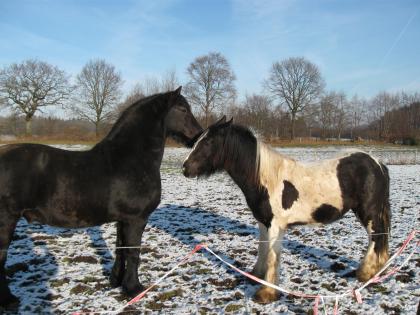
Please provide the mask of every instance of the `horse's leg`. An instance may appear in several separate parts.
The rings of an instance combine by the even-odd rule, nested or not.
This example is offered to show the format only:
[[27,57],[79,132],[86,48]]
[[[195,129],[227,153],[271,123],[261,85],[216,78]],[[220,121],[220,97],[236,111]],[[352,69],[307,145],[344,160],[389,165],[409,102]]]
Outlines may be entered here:
[[124,254],[126,262],[126,268],[123,276],[122,285],[124,293],[130,296],[135,296],[143,290],[143,287],[140,283],[138,277],[138,268],[140,260],[140,248],[142,235],[148,219],[137,219],[130,222],[124,222],[122,231],[123,239],[123,246],[130,247],[138,247],[136,248],[130,248],[124,249]]
[[124,243],[123,238],[123,223],[121,222],[117,222],[116,225],[117,235],[116,240],[115,259],[113,267],[111,272],[110,281],[111,286],[115,288],[116,287],[120,286],[123,280],[125,269],[125,261],[124,250],[122,249],[118,249],[118,247],[122,247]]
[[253,275],[259,278],[263,278],[265,276],[266,270],[266,265],[265,263],[267,259],[268,248],[269,248],[267,233],[268,233],[267,227],[263,224],[262,223],[258,223],[259,227],[259,237],[258,256],[257,261],[252,271]]
[[373,217],[369,216],[365,218],[361,219],[361,221],[367,231],[369,240],[369,244],[364,257],[359,267],[356,272],[357,279],[363,283],[371,278],[382,268],[389,258],[388,247],[389,232],[390,224],[388,215],[381,215],[378,213]]
[[[354,211],[366,229],[369,237],[369,244],[364,257],[356,273],[358,280],[364,282],[371,278],[382,268],[389,258],[389,244],[388,244],[390,229],[390,220],[389,187],[386,182],[384,186],[378,185],[378,189],[363,203],[363,207]],[[384,170],[387,172],[386,167]]]
[[11,217],[8,213],[4,211],[0,211],[1,218],[0,223],[0,307],[13,308],[17,307],[19,303],[19,299],[11,293],[9,288],[7,282],[5,271],[5,266],[7,255],[7,251],[9,247],[18,219]]
[[[278,269],[280,257],[281,249],[281,240],[283,236],[284,232],[278,225],[275,221],[272,221],[272,225],[268,230],[267,238],[268,236],[268,249],[265,262],[266,270],[264,280],[273,284],[278,284]],[[279,292],[273,288],[263,285],[262,285],[255,294],[254,298],[256,302],[261,303],[269,303],[274,301],[279,298]]]

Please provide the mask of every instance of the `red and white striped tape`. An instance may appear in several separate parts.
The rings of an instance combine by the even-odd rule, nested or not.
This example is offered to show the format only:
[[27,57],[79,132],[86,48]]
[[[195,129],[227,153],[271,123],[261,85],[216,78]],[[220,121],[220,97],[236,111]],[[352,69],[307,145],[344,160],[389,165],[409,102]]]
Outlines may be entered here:
[[197,252],[202,249],[204,249],[230,268],[247,277],[259,283],[277,290],[281,292],[303,298],[314,299],[313,315],[318,315],[319,303],[321,301],[324,308],[324,313],[326,314],[324,299],[335,298],[334,309],[334,315],[338,314],[339,299],[345,296],[354,296],[354,297],[358,303],[363,303],[361,291],[369,285],[369,284],[383,282],[385,279],[399,271],[411,258],[420,246],[420,241],[417,241],[416,246],[403,262],[400,266],[392,268],[389,272],[382,276],[380,276],[389,266],[394,259],[401,255],[404,250],[419,231],[417,230],[413,230],[397,251],[387,262],[381,270],[374,276],[360,287],[356,289],[352,289],[338,295],[329,295],[309,294],[291,291],[270,283],[242,270],[231,264],[218,255],[205,244],[197,244],[194,249],[185,256],[171,269],[161,277],[152,285],[129,301],[123,306],[115,311],[74,312],[73,315],[90,314],[105,314],[116,314],[122,312],[127,307],[136,303],[142,299],[146,294],[167,277],[176,269],[181,265],[187,262]]

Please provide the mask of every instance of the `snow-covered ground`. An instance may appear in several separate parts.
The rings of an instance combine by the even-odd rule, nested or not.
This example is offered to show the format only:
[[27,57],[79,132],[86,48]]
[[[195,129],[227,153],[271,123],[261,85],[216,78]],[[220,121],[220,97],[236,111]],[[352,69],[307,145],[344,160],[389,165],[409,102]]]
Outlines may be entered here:
[[[140,270],[140,279],[146,287],[160,277],[197,244],[203,242],[230,262],[246,271],[250,271],[256,260],[258,235],[255,221],[240,191],[226,174],[218,174],[204,180],[185,179],[179,168],[189,150],[183,149],[166,149],[162,169],[163,195],[161,205],[152,215],[144,234]],[[110,289],[108,278],[112,266],[115,229],[113,223],[87,229],[74,230],[27,224],[25,220],[20,220],[9,252],[7,267],[12,292],[21,298],[20,313],[63,313],[70,314],[74,311],[104,311],[117,309],[127,301],[118,289]],[[283,295],[279,301],[268,305],[260,305],[253,302],[251,297],[258,287],[224,266],[207,252],[198,252],[188,263],[184,264],[134,306],[124,309],[130,313],[201,314],[243,313],[262,314],[305,314],[313,308],[313,301]],[[355,278],[343,278],[342,275],[357,267],[367,245],[367,235],[352,213],[348,213],[342,220],[328,226],[315,228],[303,227],[290,230],[284,238],[280,274],[282,287],[301,292],[333,295],[361,285]],[[363,305],[348,297],[340,300],[339,314],[415,314],[420,297],[420,258],[418,252],[400,272],[383,283],[375,285],[363,291]],[[420,192],[420,165],[390,165],[392,218],[391,254],[399,247],[413,228],[419,228]],[[337,148],[319,149],[285,149],[280,151],[301,160],[314,160],[336,154]],[[416,244],[412,243],[397,261],[396,266],[413,250]],[[333,301],[328,300],[328,312],[332,314]],[[384,157],[394,154],[382,151]]]

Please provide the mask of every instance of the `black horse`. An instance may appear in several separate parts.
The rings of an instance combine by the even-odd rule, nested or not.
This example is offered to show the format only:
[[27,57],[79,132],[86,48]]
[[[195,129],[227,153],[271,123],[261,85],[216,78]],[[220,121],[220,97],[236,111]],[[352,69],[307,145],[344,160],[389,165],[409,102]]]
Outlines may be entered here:
[[[18,219],[23,216],[29,223],[34,221],[54,226],[76,228],[94,226],[109,222],[117,221],[117,237],[116,246],[121,247],[134,247],[140,245],[142,235],[149,216],[160,203],[161,193],[160,167],[167,134],[187,145],[202,129],[192,114],[188,103],[180,93],[180,87],[176,91],[158,94],[139,100],[124,111],[107,136],[90,150],[79,152],[62,150],[43,145],[33,144],[16,144],[0,147],[0,307],[16,307],[20,301],[11,293],[6,282],[5,265],[8,250]],[[139,248],[128,248],[116,251],[116,258],[112,270],[110,281],[113,287],[122,285],[123,291],[131,297],[144,289],[138,280]]]

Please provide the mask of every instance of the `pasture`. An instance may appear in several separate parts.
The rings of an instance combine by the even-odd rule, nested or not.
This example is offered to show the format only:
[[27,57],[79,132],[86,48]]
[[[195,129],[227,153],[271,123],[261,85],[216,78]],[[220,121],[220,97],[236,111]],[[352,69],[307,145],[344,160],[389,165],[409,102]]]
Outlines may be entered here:
[[[141,250],[140,279],[147,286],[160,277],[197,244],[205,241],[210,248],[241,269],[249,272],[256,261],[257,249],[257,226],[240,190],[226,174],[221,173],[206,179],[195,180],[184,178],[179,167],[188,153],[188,149],[166,148],[161,170],[163,195],[161,205],[151,216],[143,237],[143,245]],[[30,224],[23,219],[19,223],[10,249],[7,264],[8,275],[13,276],[10,286],[12,293],[21,297],[20,313],[71,313],[75,311],[109,311],[119,308],[127,301],[118,289],[111,289],[108,278],[112,267],[116,232],[114,224],[106,224],[100,227],[73,230]],[[124,310],[148,313],[205,314],[242,313],[257,314],[302,314],[312,310],[313,301],[283,295],[279,302],[261,306],[250,300],[257,287],[224,266],[206,252],[200,251],[188,262],[179,268],[137,304]],[[357,267],[368,242],[366,233],[350,212],[343,219],[325,227],[297,227],[289,230],[284,239],[280,268],[280,287],[307,293],[338,294],[350,288],[360,286],[355,278],[343,278],[342,275]],[[353,298],[340,299],[339,314],[414,314],[420,299],[420,258],[417,252],[402,271],[382,283],[377,284],[363,291],[363,304],[357,304]],[[391,184],[392,235],[390,239],[391,255],[398,248],[413,228],[419,227],[420,193],[420,164],[413,165],[389,165]],[[337,154],[337,148],[283,148],[283,153],[300,160],[316,160]],[[399,164],[409,154],[383,150],[370,152],[384,161]],[[396,261],[397,266],[414,247],[412,241],[409,247]],[[410,155],[419,160],[420,152],[412,151]],[[332,313],[333,300],[328,302],[328,312]],[[67,149],[84,149],[82,146],[71,147]]]

